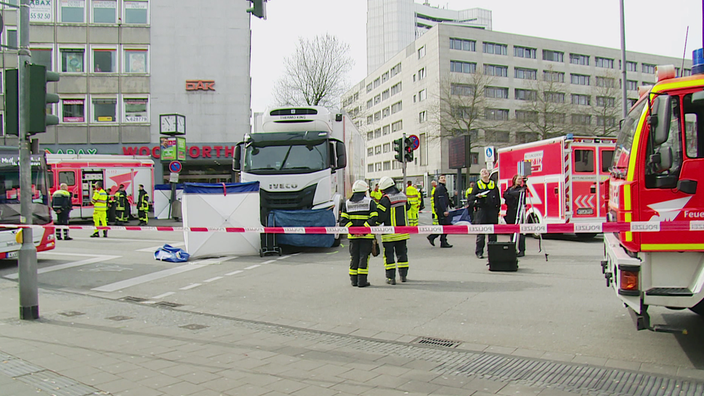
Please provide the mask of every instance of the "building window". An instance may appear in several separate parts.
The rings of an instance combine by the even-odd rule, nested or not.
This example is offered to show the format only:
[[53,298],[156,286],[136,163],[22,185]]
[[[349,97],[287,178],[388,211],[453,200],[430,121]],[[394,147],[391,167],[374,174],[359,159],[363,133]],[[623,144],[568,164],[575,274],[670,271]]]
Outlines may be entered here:
[[612,59],[607,58],[595,57],[595,66],[601,68],[606,68],[613,69],[614,67],[614,60]]
[[691,69],[689,69],[685,68],[683,74],[683,76],[691,76],[692,74],[692,73]]
[[423,80],[426,76],[426,72],[425,68],[421,68],[418,72],[418,78],[419,80]]
[[374,151],[373,147],[369,147],[368,149],[367,147],[367,156],[370,157],[374,155]]
[[367,117],[367,125],[369,125],[373,123],[373,117],[374,116],[370,115],[368,116]]
[[375,79],[373,85],[374,83],[374,88],[375,88],[379,87],[381,83],[381,79],[380,78],[376,78],[378,79]]
[[589,106],[591,97],[590,95],[575,94],[571,94],[571,103],[574,105],[584,105]]
[[423,111],[419,113],[419,123],[423,123],[427,121],[427,115],[426,111]]
[[588,66],[590,57],[588,55],[574,54],[570,53],[570,62],[571,64],[582,65]]
[[614,78],[606,77],[601,77],[597,76],[596,79],[596,86],[602,87],[606,87],[611,88],[615,87],[615,80]]
[[545,72],[544,70],[543,77],[544,81],[550,81],[554,82],[563,83],[565,82],[565,73],[563,72],[550,71],[546,70]]
[[383,83],[389,80],[389,72],[384,72],[386,73],[383,73],[381,77],[382,83]]
[[637,86],[637,81],[629,80],[627,80],[627,90],[630,90],[637,91],[638,87]]
[[487,54],[506,55],[507,55],[507,45],[503,44],[484,42],[483,45],[483,52]]
[[517,132],[516,135],[516,143],[526,143],[530,142],[537,141],[539,136],[538,133],[532,132]]
[[390,109],[391,108],[387,107],[383,109],[382,110],[382,118],[386,118],[386,117],[390,116]]
[[554,113],[550,112],[552,113],[546,113],[545,116],[545,120],[547,123],[556,124],[563,124],[565,123],[566,115],[562,113]]
[[32,48],[31,51],[32,56],[31,57],[32,63],[41,65],[46,67],[46,70],[49,71],[53,70],[52,59],[52,49],[47,49],[41,48],[43,49]]
[[402,91],[402,83],[400,82],[391,87],[391,94],[392,96]]
[[116,72],[116,49],[94,49],[93,52],[93,72],[97,73],[104,72]]
[[382,117],[381,116],[381,111],[379,111],[374,114],[374,120],[375,122],[380,121]]
[[496,65],[484,65],[484,74],[487,75],[501,77],[507,77],[508,73],[508,66]]
[[149,122],[148,102],[148,98],[124,98],[124,115],[125,113],[124,121],[127,123],[144,123]]
[[515,114],[516,116],[516,120],[520,122],[537,122],[538,120],[538,112],[532,111],[528,111],[516,110]]
[[520,79],[536,80],[537,78],[537,70],[533,69],[520,68],[516,67],[514,69],[514,77]]
[[466,96],[472,96],[474,93],[475,88],[474,85],[467,84],[451,83],[451,95]]
[[491,98],[502,99],[508,99],[508,88],[498,87],[485,87],[485,97]]
[[476,63],[457,61],[451,61],[451,65],[450,72],[464,73],[471,74],[476,72]]
[[130,24],[147,24],[148,18],[148,0],[124,0],[124,7],[125,23]]
[[387,153],[390,152],[390,143],[384,143],[382,149],[383,153]]
[[83,99],[64,99],[61,101],[62,107],[62,123],[85,123],[85,110],[84,106],[85,100]]
[[92,105],[93,122],[117,122],[117,100],[113,98],[93,98],[92,101]]
[[576,74],[570,74],[570,79],[572,84],[581,85],[590,85],[590,76],[586,75]]
[[117,8],[117,0],[104,0],[98,1],[94,0],[92,3],[93,7],[93,23],[108,23],[113,24],[116,22]]
[[518,100],[535,101],[537,98],[537,91],[533,90],[523,89],[515,89],[515,99]]
[[393,77],[399,73],[401,72],[401,63],[398,63],[398,64],[391,68],[390,71],[390,76]]
[[61,22],[66,22],[83,23],[85,14],[85,1],[81,0],[74,1],[62,1],[60,6],[61,18]]
[[426,55],[426,50],[425,46],[421,47],[420,47],[417,52],[418,54],[418,60]]
[[392,127],[393,132],[397,132],[402,130],[403,126],[402,124],[402,120],[400,120],[391,124],[391,129]]
[[385,125],[384,127],[383,125],[382,131],[383,135],[387,135],[390,134],[390,125]]
[[382,136],[381,129],[382,128],[378,128],[374,130],[374,138],[380,138]]
[[368,164],[367,168],[367,172],[369,173],[373,173],[374,171],[374,164]]
[[148,66],[147,50],[139,50],[133,49],[131,50],[125,50],[125,73],[147,73],[148,71],[147,64]]
[[388,171],[391,170],[391,163],[390,161],[387,161],[383,162],[383,169],[384,171]]
[[375,155],[381,154],[382,152],[382,146],[380,145],[378,145],[374,147],[374,151]]
[[642,72],[645,73],[651,74],[655,74],[656,66],[657,65],[642,63]]
[[390,95],[390,91],[387,89],[382,92],[382,100],[386,100],[389,99]]
[[637,63],[635,62],[627,61],[626,64],[626,70],[634,72],[637,71]]
[[596,98],[596,102],[597,106],[602,107],[615,107],[615,98],[611,97],[597,96]]
[[537,49],[533,48],[522,47],[518,46],[514,46],[514,56],[517,57],[532,59],[536,59],[537,51]]
[[10,49],[17,48],[18,48],[18,40],[17,29],[6,29],[5,31],[6,41],[6,45],[10,47]]
[[419,91],[418,95],[418,99],[419,101],[423,101],[427,99],[427,91],[428,90],[424,89],[420,91]]
[[507,131],[495,131],[491,130],[485,132],[485,137],[487,142],[497,142],[501,143],[510,141],[510,133]]
[[369,99],[371,100],[368,100],[366,104],[366,108],[369,109],[372,107],[373,107],[373,99]]
[[616,121],[615,117],[611,117],[607,116],[608,117],[601,116],[597,116],[597,126],[602,126],[613,127],[616,125]]
[[61,49],[62,65],[62,72],[73,73],[82,73],[84,70],[84,49]]
[[486,109],[485,110],[485,118],[486,120],[490,120],[501,121],[508,120],[509,114],[509,110],[505,109],[494,109],[488,108]]
[[450,49],[460,50],[467,51],[476,52],[476,41],[454,38],[450,38]]
[[559,92],[544,92],[544,98],[546,102],[557,103],[565,103],[565,93]]
[[543,50],[543,60],[557,62],[564,62],[564,53],[562,52],[550,50]]
[[381,94],[379,94],[374,97],[374,105],[379,104],[381,101]]
[[372,83],[368,83],[366,87],[366,91],[367,93],[371,92],[373,88],[373,84]]
[[377,162],[376,164],[375,162],[375,172],[376,170],[378,172],[382,170],[382,166],[381,162]]
[[571,117],[571,123],[574,125],[590,125],[591,121],[591,117],[590,115],[582,114],[572,114]]

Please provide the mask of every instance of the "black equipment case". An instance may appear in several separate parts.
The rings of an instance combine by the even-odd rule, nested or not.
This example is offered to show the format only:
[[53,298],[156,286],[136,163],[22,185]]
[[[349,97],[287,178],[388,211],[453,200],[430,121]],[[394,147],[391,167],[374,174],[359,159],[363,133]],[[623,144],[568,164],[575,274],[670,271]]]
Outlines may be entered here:
[[514,242],[488,242],[488,249],[489,271],[517,271],[518,267],[515,244]]

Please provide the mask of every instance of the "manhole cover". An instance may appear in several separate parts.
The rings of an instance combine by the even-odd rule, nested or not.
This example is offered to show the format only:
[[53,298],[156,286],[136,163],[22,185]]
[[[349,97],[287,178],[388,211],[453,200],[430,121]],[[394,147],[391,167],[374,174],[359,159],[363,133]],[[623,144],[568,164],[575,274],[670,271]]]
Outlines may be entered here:
[[60,313],[61,315],[69,317],[84,315],[84,313],[75,311],[66,311],[68,312],[64,312]]
[[116,321],[121,321],[125,320],[132,319],[132,317],[124,316],[112,316],[114,317],[109,317],[105,319]]
[[461,344],[461,341],[448,340],[444,339],[435,338],[427,337],[421,337],[413,342],[413,343],[428,345],[441,346],[443,347],[454,348]]
[[144,302],[148,300],[144,298],[143,298],[128,296],[118,299],[122,301],[133,302]]
[[208,327],[209,326],[194,324],[190,324],[181,326],[178,327],[190,330],[198,330],[203,329]]
[[183,305],[184,304],[180,304],[171,302],[163,301],[159,301],[161,302],[157,302],[153,305],[164,307],[172,307],[170,308],[179,307]]

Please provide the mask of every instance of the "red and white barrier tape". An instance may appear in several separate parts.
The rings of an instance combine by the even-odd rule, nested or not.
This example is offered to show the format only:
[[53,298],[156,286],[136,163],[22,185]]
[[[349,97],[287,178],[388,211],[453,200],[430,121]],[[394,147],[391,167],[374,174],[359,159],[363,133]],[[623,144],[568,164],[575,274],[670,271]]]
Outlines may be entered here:
[[525,234],[553,234],[619,232],[704,231],[704,221],[675,221],[673,222],[618,222],[596,223],[541,224],[457,225],[439,225],[380,227],[225,227],[178,227],[158,226],[154,227],[144,226],[109,226],[105,227],[83,226],[35,225],[18,225],[0,224],[0,228],[45,228],[50,227],[58,229],[83,230],[96,230],[154,231],[253,233],[282,234],[392,234],[396,233],[421,234],[511,234],[519,232]]

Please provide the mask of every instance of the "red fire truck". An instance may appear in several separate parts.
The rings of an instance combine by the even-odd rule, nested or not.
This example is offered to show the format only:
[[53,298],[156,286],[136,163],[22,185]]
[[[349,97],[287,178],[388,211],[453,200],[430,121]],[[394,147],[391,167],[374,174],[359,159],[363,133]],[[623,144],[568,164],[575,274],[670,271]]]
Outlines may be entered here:
[[[609,220],[621,222],[649,222],[644,224],[631,224],[630,231],[604,234],[605,258],[601,264],[607,283],[629,310],[638,330],[673,331],[678,330],[660,325],[652,325],[648,311],[649,306],[659,306],[674,309],[688,308],[704,316],[704,232],[696,230],[704,228],[704,186],[700,189],[697,184],[704,176],[704,74],[704,62],[700,48],[696,52],[691,76],[676,78],[674,66],[658,67],[658,82],[643,94],[623,122],[617,142],[609,182]],[[687,227],[679,232],[659,231],[661,226],[668,227],[668,222],[688,221]]]
[[[606,190],[604,186],[609,174],[608,169],[612,160],[616,139],[595,137],[575,137],[569,135],[497,149],[498,163],[499,189],[503,192],[510,186],[513,176],[517,174],[518,163],[529,162],[531,173],[527,178],[526,211],[526,222],[547,224],[558,223],[596,223],[606,220]],[[579,237],[593,237],[597,233],[578,233]]]
[[93,208],[91,201],[95,182],[101,181],[105,190],[112,196],[117,190],[120,184],[124,185],[131,208],[131,213],[137,213],[138,184],[142,184],[153,201],[154,169],[153,160],[148,156],[84,154],[46,154],[48,166],[53,183],[50,193],[52,194],[63,183],[68,184],[68,190],[72,195],[73,209],[69,217],[86,219],[92,218]]

